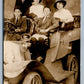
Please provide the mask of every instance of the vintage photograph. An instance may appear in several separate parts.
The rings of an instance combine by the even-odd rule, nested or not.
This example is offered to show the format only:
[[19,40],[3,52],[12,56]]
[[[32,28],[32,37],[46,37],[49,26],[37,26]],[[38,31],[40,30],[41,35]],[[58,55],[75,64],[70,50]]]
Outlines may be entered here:
[[4,19],[3,26],[4,24],[3,33],[3,84],[80,84],[80,57],[81,59],[80,53],[81,49],[80,48],[80,36],[81,32],[80,25],[80,19],[81,15],[80,13],[81,7],[80,0],[4,0],[3,3],[3,15],[4,13],[3,21]]

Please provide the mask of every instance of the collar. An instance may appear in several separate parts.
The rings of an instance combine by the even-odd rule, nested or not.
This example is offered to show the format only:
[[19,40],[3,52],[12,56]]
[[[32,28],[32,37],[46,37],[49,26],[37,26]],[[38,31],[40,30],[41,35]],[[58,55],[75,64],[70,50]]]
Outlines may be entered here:
[[15,17],[16,21],[18,18],[18,20],[22,17]]
[[49,15],[43,17],[50,17],[50,13]]

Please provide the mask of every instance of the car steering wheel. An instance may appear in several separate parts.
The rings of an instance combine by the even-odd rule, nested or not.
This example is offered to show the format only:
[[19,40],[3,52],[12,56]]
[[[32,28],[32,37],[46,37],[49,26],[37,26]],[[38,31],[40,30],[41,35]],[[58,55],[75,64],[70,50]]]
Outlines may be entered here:
[[4,23],[6,27],[5,26],[4,30],[9,33],[14,33],[16,31],[14,30],[18,28],[11,22],[9,21],[4,21]]

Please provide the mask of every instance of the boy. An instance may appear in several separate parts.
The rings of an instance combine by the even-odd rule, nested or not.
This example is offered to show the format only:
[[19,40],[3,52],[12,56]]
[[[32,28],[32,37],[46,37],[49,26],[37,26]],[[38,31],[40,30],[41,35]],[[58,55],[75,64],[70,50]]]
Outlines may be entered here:
[[[11,40],[15,41],[13,40],[19,41],[21,39],[21,35],[26,32],[27,28],[27,26],[26,17],[20,15],[23,13],[21,12],[20,7],[16,6],[16,8],[14,10],[14,17],[10,20],[13,24],[14,26],[10,26],[11,28],[8,29],[12,29],[12,27],[14,30],[12,33],[10,32],[9,31],[8,38],[7,40]],[[15,25],[16,27],[17,28],[13,28]]]
[[48,34],[49,30],[54,29],[59,26],[59,21],[58,20],[54,20],[51,15],[51,11],[50,8],[46,7],[45,7],[43,11],[44,15],[44,17],[43,18],[39,18],[38,23],[36,25],[35,29],[35,33],[36,34],[32,35],[31,40],[31,44],[32,42],[30,50],[31,54],[32,52],[32,57],[31,55],[32,59],[37,59],[37,60],[42,62],[43,63],[44,63],[46,54],[46,52],[49,46],[48,45]]

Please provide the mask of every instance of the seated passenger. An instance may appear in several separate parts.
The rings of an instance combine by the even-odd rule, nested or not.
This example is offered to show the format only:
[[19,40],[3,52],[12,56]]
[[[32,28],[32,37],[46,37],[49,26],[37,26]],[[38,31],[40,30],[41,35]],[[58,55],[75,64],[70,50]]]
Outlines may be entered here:
[[55,19],[56,18],[59,18],[60,19],[60,23],[61,27],[59,28],[66,30],[73,29],[73,23],[74,19],[72,15],[69,10],[64,8],[66,4],[66,1],[64,0],[56,0],[55,4],[54,5],[55,8],[58,9],[54,14]]
[[13,31],[10,31],[8,34],[8,36],[7,40],[14,40],[19,41],[21,39],[21,35],[26,32],[27,28],[27,26],[26,17],[20,15],[22,14],[22,13],[19,6],[16,6],[14,10],[14,18],[13,18],[10,20],[14,26],[9,26],[11,30],[13,29]]
[[35,37],[38,41],[39,37],[43,37],[41,38],[46,39],[48,34],[48,31],[52,29],[54,29],[59,26],[58,22],[59,24],[59,19],[56,19],[51,16],[51,10],[47,7],[45,7],[43,11],[44,13],[44,17],[43,18],[39,18],[36,24],[34,32],[35,34],[31,37]]
[[49,8],[47,7],[45,7],[44,10],[44,17],[39,19],[36,25],[35,30],[35,34],[31,37],[31,41],[32,45],[31,44],[30,52],[32,53],[32,57],[31,55],[32,59],[37,59],[38,61],[42,61],[42,64],[44,62],[46,54],[46,51],[48,47],[46,43],[48,42],[48,36],[47,38],[48,34],[48,31],[51,29],[53,29],[59,26],[59,20],[55,19],[51,17],[51,12]]

